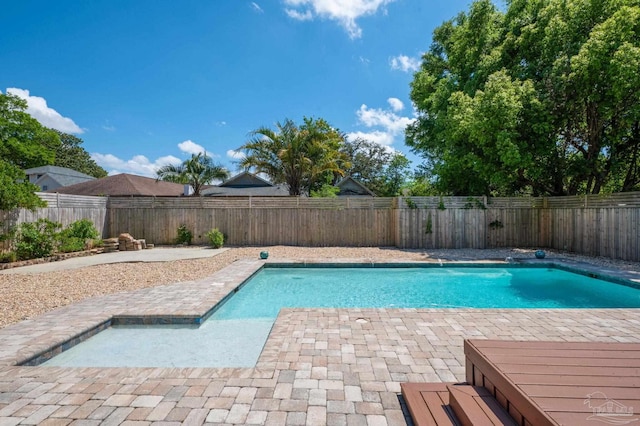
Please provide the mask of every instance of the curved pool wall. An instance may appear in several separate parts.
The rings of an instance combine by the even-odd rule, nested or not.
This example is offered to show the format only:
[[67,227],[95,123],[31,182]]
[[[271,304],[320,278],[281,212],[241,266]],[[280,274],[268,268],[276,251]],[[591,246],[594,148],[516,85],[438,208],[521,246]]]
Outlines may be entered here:
[[[424,270],[429,269],[442,273],[451,270],[472,268],[490,273],[487,268],[515,270],[525,268],[562,270],[623,285],[640,294],[638,283],[618,277],[600,274],[593,271],[548,262],[531,265],[527,264],[465,263],[428,264],[418,263],[267,263],[241,283],[203,316],[179,318],[172,316],[164,318],[160,315],[152,318],[129,315],[125,317],[113,317],[110,323],[100,325],[106,331],[91,330],[84,336],[78,336],[21,365],[44,365],[109,367],[113,366],[134,367],[254,367],[277,315],[272,312],[266,315],[255,311],[255,315],[247,316],[229,315],[228,308],[233,307],[234,300],[251,287],[251,283],[260,278],[260,271],[268,273],[275,269],[321,269],[321,273],[326,274],[328,268],[338,269],[342,273],[346,272],[344,268],[365,270],[373,267],[374,278],[381,273],[377,268],[397,270],[407,268]],[[345,275],[341,274],[342,287],[351,287],[351,283]],[[139,326],[139,324],[171,324],[160,326]],[[405,306],[377,306],[388,308],[401,308]],[[439,306],[430,305],[421,307],[435,308]],[[266,301],[259,298],[260,305]],[[71,347],[82,341],[82,345]]]

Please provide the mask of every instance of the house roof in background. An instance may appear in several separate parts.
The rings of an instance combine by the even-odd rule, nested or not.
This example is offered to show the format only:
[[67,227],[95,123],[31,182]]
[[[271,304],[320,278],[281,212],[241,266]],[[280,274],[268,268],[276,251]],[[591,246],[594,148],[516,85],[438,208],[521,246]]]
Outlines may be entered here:
[[375,194],[360,182],[350,176],[347,176],[335,184],[336,187],[340,188],[340,193],[337,195],[344,196],[375,196]]
[[94,177],[69,168],[48,165],[24,170],[24,171],[30,177],[30,181],[34,184],[41,187],[51,186],[54,181],[53,187],[67,186],[84,182],[97,179]]
[[242,172],[232,177],[226,181],[217,186],[219,187],[238,188],[271,187],[275,185],[263,179],[256,175],[249,172]]
[[45,174],[51,174],[71,176],[75,177],[84,178],[95,179],[94,177],[77,171],[72,169],[58,166],[47,165],[28,169],[24,170],[25,174],[29,175],[38,174],[44,175]]
[[289,191],[286,185],[282,184],[278,185],[274,185],[266,180],[254,174],[247,172],[242,172],[219,185],[206,188],[200,193],[204,196],[216,197],[225,196],[264,196],[268,197],[273,196],[289,196]]
[[230,187],[214,186],[202,191],[201,192],[203,196],[217,197],[224,196],[257,196],[255,197],[264,196],[268,197],[271,196],[289,196],[289,191],[286,185],[273,185],[269,186],[243,187],[238,188],[234,187],[228,188]]
[[123,173],[72,185],[51,190],[46,192],[54,192],[69,194],[81,195],[102,196],[106,195],[113,196],[178,196],[183,195],[184,189],[184,185],[170,182],[160,181],[156,181],[156,179]]

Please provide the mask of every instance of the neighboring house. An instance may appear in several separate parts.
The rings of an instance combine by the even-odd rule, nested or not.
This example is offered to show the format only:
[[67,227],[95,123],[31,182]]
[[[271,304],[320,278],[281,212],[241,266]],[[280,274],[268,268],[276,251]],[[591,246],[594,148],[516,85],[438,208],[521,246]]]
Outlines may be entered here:
[[340,189],[340,192],[336,195],[349,197],[364,196],[373,197],[376,195],[362,184],[350,176],[347,176],[334,185]]
[[47,191],[68,194],[96,196],[180,196],[184,194],[185,190],[183,184],[161,181],[151,178],[128,174],[118,174],[94,180]]
[[97,179],[95,177],[67,168],[49,165],[23,170],[28,177],[29,182],[39,187],[41,191],[54,190],[58,188],[90,181]]
[[286,185],[274,185],[258,176],[248,172],[243,172],[216,186],[210,187],[200,192],[204,196],[212,197],[233,196],[263,196],[267,197],[276,196],[289,196],[289,192]]

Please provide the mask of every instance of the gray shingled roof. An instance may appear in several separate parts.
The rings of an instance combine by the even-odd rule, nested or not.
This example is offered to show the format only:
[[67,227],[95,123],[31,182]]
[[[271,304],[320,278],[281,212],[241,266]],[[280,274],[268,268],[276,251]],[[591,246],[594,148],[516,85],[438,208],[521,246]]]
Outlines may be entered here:
[[227,196],[289,196],[289,191],[286,185],[278,185],[274,186],[247,187],[241,188],[214,186],[200,192],[204,196],[214,197]]
[[81,178],[96,179],[91,176],[77,171],[72,169],[58,166],[47,165],[28,169],[24,170],[25,174],[29,175],[38,174],[42,175],[47,174],[63,175],[77,177]]
[[204,196],[216,197],[225,196],[289,196],[289,191],[286,185],[274,185],[254,174],[247,172],[242,172],[217,186],[212,186],[200,192]]
[[375,194],[360,182],[350,176],[347,176],[335,184],[336,187],[340,188],[339,196],[375,196]]
[[161,181],[151,178],[128,174],[119,174],[63,187],[45,192],[55,192],[69,194],[81,195],[102,196],[106,195],[113,196],[178,196],[183,195],[184,187],[182,184]]

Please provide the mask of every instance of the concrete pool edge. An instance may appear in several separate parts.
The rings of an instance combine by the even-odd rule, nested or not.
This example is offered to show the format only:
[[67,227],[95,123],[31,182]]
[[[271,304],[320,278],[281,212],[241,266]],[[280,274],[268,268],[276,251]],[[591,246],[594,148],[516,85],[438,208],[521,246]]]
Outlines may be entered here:
[[[9,365],[28,366],[35,366],[70,348],[112,325],[199,325],[211,315],[230,297],[254,276],[264,268],[295,267],[368,267],[378,268],[389,267],[397,268],[406,267],[432,268],[449,267],[504,268],[551,267],[640,289],[639,284],[626,277],[623,270],[617,277],[607,269],[607,274],[599,273],[600,269],[592,265],[555,259],[515,259],[512,263],[498,262],[494,259],[475,261],[420,262],[410,261],[364,261],[360,259],[346,259],[338,262],[317,259],[297,261],[237,261],[208,277],[191,283],[179,283],[164,287],[179,286],[183,284],[194,284],[206,292],[207,287],[216,287],[215,297],[208,299],[212,305],[201,304],[198,310],[189,312],[177,311],[156,312],[144,314],[134,313],[135,307],[127,306],[128,312],[115,313],[105,321],[103,317],[89,325],[84,323],[80,330],[69,330],[64,336],[64,340],[50,341],[49,345],[30,346],[18,349],[18,354]],[[0,365],[7,361],[0,356]],[[133,297],[141,291],[131,293]],[[0,343],[2,343],[2,338],[0,329]]]

